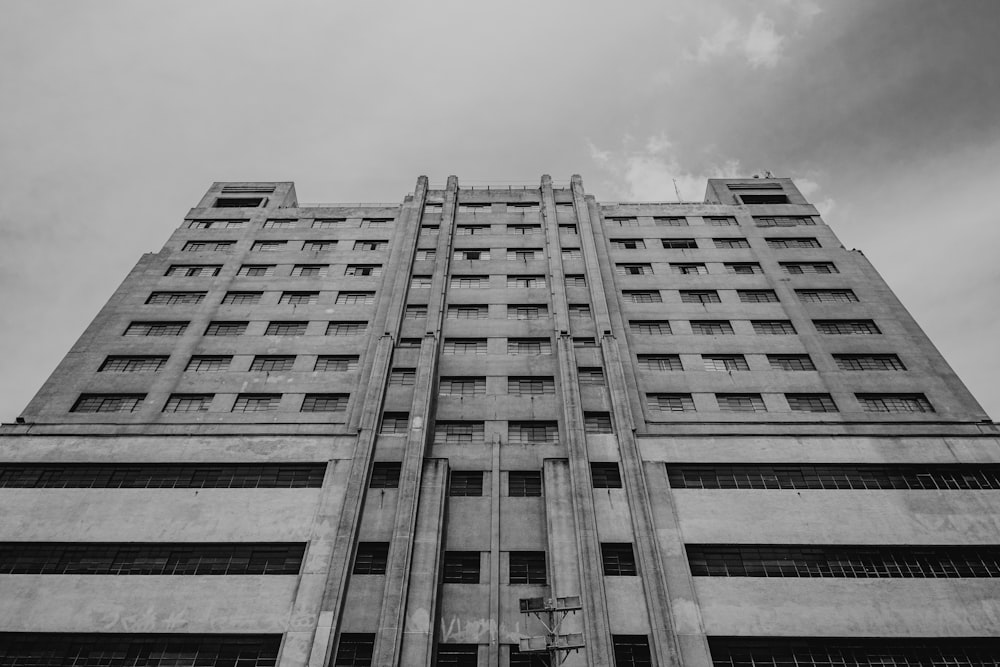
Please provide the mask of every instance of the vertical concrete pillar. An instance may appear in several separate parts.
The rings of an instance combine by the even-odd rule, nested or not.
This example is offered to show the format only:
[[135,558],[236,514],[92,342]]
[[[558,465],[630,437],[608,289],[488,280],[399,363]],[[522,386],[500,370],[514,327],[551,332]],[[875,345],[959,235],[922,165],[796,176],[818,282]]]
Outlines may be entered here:
[[500,587],[500,559],[501,525],[500,515],[501,501],[501,443],[499,435],[495,435],[492,442],[491,461],[490,527],[489,578],[491,584],[489,588],[490,638],[490,642],[487,648],[487,667],[500,667],[499,631],[502,621]]

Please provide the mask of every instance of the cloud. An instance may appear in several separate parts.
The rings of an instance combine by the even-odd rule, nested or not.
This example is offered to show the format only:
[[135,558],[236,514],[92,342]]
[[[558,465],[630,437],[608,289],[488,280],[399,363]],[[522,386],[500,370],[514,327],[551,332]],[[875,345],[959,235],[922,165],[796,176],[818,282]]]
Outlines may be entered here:
[[755,19],[742,45],[743,50],[748,60],[753,67],[775,67],[782,53],[784,38],[775,32],[775,25],[773,21],[767,18],[762,14],[758,14]]
[[[752,67],[757,68],[761,67],[772,68],[778,64],[783,54],[786,37],[778,33],[775,22],[759,12],[749,24],[743,24],[737,19],[731,16],[723,20],[717,30],[707,37],[701,37],[697,51],[694,55],[686,54],[686,59],[704,63],[731,53],[737,53],[743,56]],[[804,13],[799,16],[802,21],[809,21],[816,14]]]
[[822,190],[822,186],[811,178],[799,177],[794,179],[795,184],[803,196],[819,210],[821,216],[830,222],[830,217],[836,205],[835,200],[831,197],[818,198]]

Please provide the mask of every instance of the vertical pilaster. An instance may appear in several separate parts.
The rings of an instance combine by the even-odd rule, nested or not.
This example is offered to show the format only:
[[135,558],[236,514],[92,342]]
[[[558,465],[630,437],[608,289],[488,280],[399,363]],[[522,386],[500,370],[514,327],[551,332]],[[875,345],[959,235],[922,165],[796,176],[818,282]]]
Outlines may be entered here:
[[501,444],[499,436],[493,438],[491,453],[491,482],[490,525],[489,580],[492,584],[489,588],[490,599],[489,603],[490,625],[491,629],[487,663],[488,667],[499,667],[499,630],[502,621],[500,587],[500,560],[501,526],[500,518],[501,498]]

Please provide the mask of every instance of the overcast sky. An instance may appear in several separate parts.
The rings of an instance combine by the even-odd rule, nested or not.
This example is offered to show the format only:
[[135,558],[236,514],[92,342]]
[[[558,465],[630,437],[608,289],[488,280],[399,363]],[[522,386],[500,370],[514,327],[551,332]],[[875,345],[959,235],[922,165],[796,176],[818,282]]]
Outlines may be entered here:
[[685,199],[701,199],[708,176],[746,176],[763,169],[794,178],[848,247],[863,250],[993,417],[1000,417],[1000,297],[1000,3],[996,0],[831,1],[563,2],[189,2],[5,0],[0,6],[0,418],[8,423],[19,413],[143,252],[156,251],[213,181],[294,180],[301,202],[400,201],[423,173],[436,185],[455,173],[462,182],[536,183],[544,172],[561,182],[580,172],[587,191],[605,199],[673,200],[675,178]]

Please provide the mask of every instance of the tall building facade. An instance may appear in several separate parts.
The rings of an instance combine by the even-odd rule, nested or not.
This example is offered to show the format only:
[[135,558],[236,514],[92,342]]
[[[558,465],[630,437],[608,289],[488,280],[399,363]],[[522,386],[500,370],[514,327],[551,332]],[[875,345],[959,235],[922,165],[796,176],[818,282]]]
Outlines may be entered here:
[[421,177],[401,204],[299,205],[292,183],[215,183],[158,253],[144,255],[19,418],[0,433],[0,665],[465,666],[566,666],[1000,665],[1000,450],[997,429],[860,251],[847,250],[788,178],[711,180],[703,203],[601,203],[585,193],[579,176],[557,188],[546,175],[535,188],[472,189],[452,177],[440,190]]

